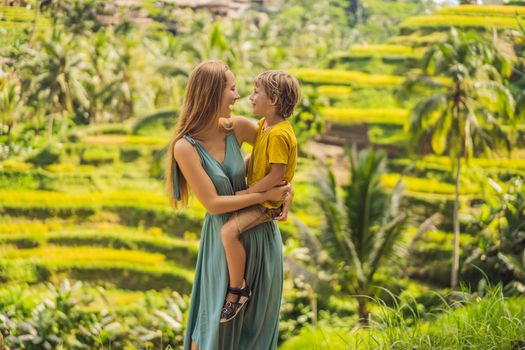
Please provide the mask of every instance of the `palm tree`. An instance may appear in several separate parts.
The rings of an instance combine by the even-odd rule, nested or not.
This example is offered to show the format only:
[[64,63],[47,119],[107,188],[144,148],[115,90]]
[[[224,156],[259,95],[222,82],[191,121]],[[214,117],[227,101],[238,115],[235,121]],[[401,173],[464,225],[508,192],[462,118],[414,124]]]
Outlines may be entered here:
[[325,217],[325,226],[322,231],[321,238],[333,261],[334,273],[339,276],[341,283],[346,290],[358,296],[359,316],[362,324],[368,324],[367,296],[371,294],[370,286],[378,269],[395,254],[395,244],[398,239],[407,216],[405,212],[400,211],[400,202],[402,195],[402,190],[399,181],[391,193],[386,193],[380,183],[381,176],[385,173],[386,163],[386,158],[384,154],[373,151],[362,150],[358,155],[355,149],[347,152],[351,166],[351,183],[343,188],[345,194],[343,199],[339,194],[333,174],[329,172],[321,186],[322,195],[319,202]]
[[[472,34],[460,34],[453,28],[447,40],[430,48],[423,60],[423,70],[429,75],[416,78],[416,80],[431,82],[433,86],[441,86],[440,91],[417,104],[411,113],[409,126],[412,148],[419,150],[430,145],[433,151],[439,154],[449,154],[455,178],[455,193],[453,219],[454,239],[453,264],[451,274],[451,288],[455,289],[458,283],[460,239],[460,230],[458,217],[460,188],[461,160],[467,162],[474,154],[505,148],[510,152],[510,139],[502,127],[503,120],[512,120],[514,109],[514,100],[509,90],[505,87],[503,79],[510,74],[510,64],[493,47]],[[446,76],[450,80],[447,84],[440,83],[430,76]]]
[[42,52],[36,52],[23,66],[23,91],[26,91],[28,103],[38,109],[44,108],[48,118],[48,127],[49,137],[51,137],[54,119],[58,116],[62,118],[63,126],[65,125],[66,117],[74,114],[76,105],[87,107],[88,103],[83,83],[86,78],[85,63],[82,57],[76,52],[77,48],[72,43],[62,44],[68,40],[64,38],[65,34],[55,30],[52,40],[42,43]]
[[23,106],[23,102],[20,93],[20,85],[15,81],[8,77],[0,82],[0,133],[4,133],[7,134],[7,145],[11,145],[11,132],[17,121],[21,119],[21,111]]
[[486,273],[505,284],[505,289],[509,291],[525,291],[525,262],[524,258],[525,244],[525,185],[522,178],[517,177],[509,181],[506,189],[502,188],[493,181],[488,181],[495,193],[494,199],[492,194],[488,194],[491,199],[484,207],[480,215],[473,217],[472,221],[476,228],[481,234],[478,239],[479,243],[465,263],[481,267]]

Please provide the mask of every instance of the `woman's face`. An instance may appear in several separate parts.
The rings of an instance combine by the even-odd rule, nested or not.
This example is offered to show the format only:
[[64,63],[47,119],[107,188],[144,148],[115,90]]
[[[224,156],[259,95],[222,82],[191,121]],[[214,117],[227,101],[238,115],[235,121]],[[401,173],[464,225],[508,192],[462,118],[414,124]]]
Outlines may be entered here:
[[235,82],[235,78],[232,72],[229,69],[226,73],[226,86],[222,98],[220,110],[220,117],[226,118],[230,118],[233,105],[240,97],[236,89]]

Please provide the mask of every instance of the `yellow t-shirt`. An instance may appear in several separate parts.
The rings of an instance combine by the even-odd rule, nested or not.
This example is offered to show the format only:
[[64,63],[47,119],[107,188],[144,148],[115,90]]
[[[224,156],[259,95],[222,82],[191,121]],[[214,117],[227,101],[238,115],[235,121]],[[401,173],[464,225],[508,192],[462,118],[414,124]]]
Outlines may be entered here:
[[[292,127],[289,121],[285,120],[276,124],[266,130],[266,121],[263,117],[258,124],[258,130],[250,161],[248,167],[247,178],[248,186],[251,186],[263,178],[270,172],[271,164],[287,164],[284,177],[286,181],[291,182],[294,176],[297,159],[297,141]],[[283,203],[281,202],[266,202],[262,204],[268,208],[277,208]]]

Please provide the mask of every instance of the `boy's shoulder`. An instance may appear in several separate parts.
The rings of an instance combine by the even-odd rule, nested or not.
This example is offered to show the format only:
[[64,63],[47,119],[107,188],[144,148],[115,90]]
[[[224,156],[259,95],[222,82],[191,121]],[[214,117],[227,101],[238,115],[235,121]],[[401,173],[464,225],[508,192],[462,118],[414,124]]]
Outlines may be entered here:
[[285,120],[277,124],[272,127],[272,131],[276,133],[280,133],[289,132],[294,133],[292,124],[291,124],[289,120]]
[[274,126],[270,129],[270,137],[281,136],[283,136],[291,142],[294,143],[296,142],[296,138],[295,133],[291,124],[288,120],[279,123]]

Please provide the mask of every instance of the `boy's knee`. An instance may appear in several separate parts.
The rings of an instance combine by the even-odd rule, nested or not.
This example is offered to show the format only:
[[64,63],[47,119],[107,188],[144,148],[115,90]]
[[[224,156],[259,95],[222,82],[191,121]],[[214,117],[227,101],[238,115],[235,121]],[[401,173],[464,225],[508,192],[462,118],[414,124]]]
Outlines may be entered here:
[[221,235],[223,240],[229,240],[236,239],[238,235],[238,230],[236,224],[233,220],[231,220],[224,224],[221,230]]

